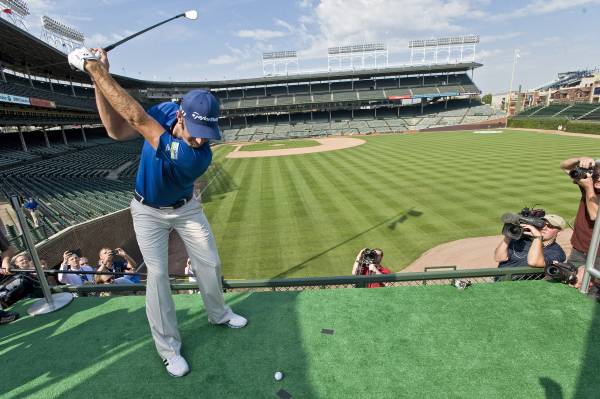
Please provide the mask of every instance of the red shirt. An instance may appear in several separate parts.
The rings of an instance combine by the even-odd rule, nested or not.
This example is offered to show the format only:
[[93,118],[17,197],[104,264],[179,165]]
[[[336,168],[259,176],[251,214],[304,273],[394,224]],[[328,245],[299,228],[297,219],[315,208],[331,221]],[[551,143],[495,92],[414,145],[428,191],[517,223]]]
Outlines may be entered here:
[[[373,283],[369,283],[367,284],[367,288],[378,288],[383,287],[386,285],[384,283],[374,282]],[[381,273],[384,274],[392,274],[391,270],[388,269],[382,266],[378,268]],[[368,267],[363,267],[362,275],[369,275],[370,273]]]
[[594,221],[591,220],[586,206],[585,191],[581,186],[580,188],[582,195],[577,213],[575,218],[573,234],[571,238],[571,243],[572,247],[579,251],[587,254],[591,240],[594,225]]

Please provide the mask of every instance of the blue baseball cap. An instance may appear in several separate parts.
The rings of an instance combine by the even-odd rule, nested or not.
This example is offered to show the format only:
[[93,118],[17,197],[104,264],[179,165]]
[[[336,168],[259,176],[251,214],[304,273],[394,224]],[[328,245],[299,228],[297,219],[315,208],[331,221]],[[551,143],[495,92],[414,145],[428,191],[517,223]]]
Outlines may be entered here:
[[218,123],[220,108],[220,104],[218,99],[213,94],[206,90],[200,89],[189,91],[182,99],[181,108],[185,123],[185,126],[192,137],[219,140],[221,139],[221,134]]

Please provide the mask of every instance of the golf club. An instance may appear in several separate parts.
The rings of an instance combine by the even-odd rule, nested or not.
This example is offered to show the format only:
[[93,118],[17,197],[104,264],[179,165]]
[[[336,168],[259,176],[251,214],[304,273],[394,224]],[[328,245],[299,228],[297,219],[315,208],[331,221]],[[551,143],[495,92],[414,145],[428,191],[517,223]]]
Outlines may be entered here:
[[181,17],[185,17],[191,20],[197,19],[198,15],[197,10],[190,10],[172,17],[165,20],[149,27],[133,34],[105,47],[104,46],[104,51],[108,52],[118,46],[130,40],[135,37],[155,28],[161,25],[173,20]]

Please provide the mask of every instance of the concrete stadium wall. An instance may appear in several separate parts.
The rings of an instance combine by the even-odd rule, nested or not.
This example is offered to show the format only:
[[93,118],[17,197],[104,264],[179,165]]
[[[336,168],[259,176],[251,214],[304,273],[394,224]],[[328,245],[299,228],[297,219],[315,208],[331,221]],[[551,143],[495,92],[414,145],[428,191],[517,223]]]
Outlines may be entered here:
[[446,131],[471,130],[480,129],[503,128],[506,126],[507,120],[506,116],[501,118],[487,120],[480,122],[467,124],[429,128],[418,130],[421,132]]
[[[114,248],[121,247],[140,265],[143,259],[136,240],[131,214],[129,208],[70,227],[52,236],[48,239],[36,245],[40,258],[45,259],[51,267],[62,262],[64,251],[80,249],[83,256],[88,257],[91,265],[97,265],[100,248],[107,247]],[[187,255],[183,242],[174,230],[169,237],[169,273],[183,275],[186,263]],[[139,271],[146,272],[145,267]]]
[[62,260],[64,251],[80,249],[83,256],[89,257],[90,264],[96,265],[98,260],[98,254],[101,248],[106,247],[114,248],[121,247],[137,262],[141,262],[142,258],[135,237],[131,215],[128,208],[120,211],[76,225],[70,227],[52,236],[36,245],[39,256],[47,261],[49,265],[58,265]]

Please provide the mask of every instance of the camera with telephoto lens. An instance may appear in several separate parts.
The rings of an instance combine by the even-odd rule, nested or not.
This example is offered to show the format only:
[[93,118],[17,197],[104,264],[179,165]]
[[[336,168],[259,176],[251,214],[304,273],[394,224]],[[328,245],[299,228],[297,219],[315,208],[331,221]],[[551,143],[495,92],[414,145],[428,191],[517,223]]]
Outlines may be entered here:
[[374,264],[378,256],[378,254],[377,250],[373,249],[365,248],[365,249],[362,256],[361,263],[361,264],[366,265]]
[[522,238],[524,228],[519,224],[528,224],[540,229],[545,226],[546,222],[543,218],[546,212],[542,209],[530,209],[526,207],[522,209],[520,213],[504,213],[501,218],[504,225],[501,233],[506,237],[512,240],[518,240]]
[[577,268],[569,263],[563,263],[554,261],[554,263],[545,267],[544,272],[546,276],[549,280],[555,281],[567,284],[573,284],[577,282]]

